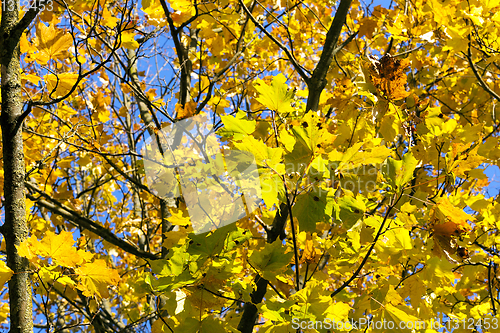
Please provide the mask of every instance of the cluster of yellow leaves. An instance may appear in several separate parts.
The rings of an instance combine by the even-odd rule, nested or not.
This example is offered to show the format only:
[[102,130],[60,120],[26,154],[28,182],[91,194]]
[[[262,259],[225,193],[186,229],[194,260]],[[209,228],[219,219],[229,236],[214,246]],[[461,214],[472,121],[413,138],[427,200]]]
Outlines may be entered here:
[[160,1],[148,0],[142,0],[142,9],[145,13],[149,24],[155,25],[157,26],[165,24],[166,22],[165,14],[161,5]]
[[[49,230],[41,241],[33,236],[25,240],[17,247],[19,255],[27,258],[35,267],[53,280],[68,286],[74,286],[75,282],[67,276],[58,275],[53,272],[57,265],[68,268],[73,268],[79,284],[75,287],[82,291],[85,296],[109,297],[108,286],[117,284],[120,278],[116,270],[109,269],[105,261],[101,259],[94,259],[94,254],[78,249],[74,246],[73,233],[64,231],[57,235]],[[8,270],[0,265],[0,281],[10,278]],[[47,259],[51,259],[52,265],[47,265],[47,260],[43,261],[40,257]]]
[[196,12],[196,10],[191,0],[173,0],[175,1],[170,1],[170,4],[174,12],[172,15],[172,19],[176,25],[180,25],[181,24],[192,16],[194,16]]

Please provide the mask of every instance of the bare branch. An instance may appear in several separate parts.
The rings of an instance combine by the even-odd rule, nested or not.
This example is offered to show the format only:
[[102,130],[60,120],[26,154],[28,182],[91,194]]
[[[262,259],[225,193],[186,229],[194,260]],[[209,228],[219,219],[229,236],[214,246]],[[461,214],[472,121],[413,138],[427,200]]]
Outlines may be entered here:
[[159,259],[159,257],[151,253],[143,251],[120,238],[107,229],[89,219],[82,216],[77,212],[60,203],[42,191],[38,189],[36,185],[26,181],[25,183],[26,187],[39,194],[40,198],[30,194],[27,195],[30,200],[35,201],[38,205],[47,209],[53,213],[63,217],[74,224],[92,232],[108,242],[129,253],[144,259],[150,259],[154,260]]

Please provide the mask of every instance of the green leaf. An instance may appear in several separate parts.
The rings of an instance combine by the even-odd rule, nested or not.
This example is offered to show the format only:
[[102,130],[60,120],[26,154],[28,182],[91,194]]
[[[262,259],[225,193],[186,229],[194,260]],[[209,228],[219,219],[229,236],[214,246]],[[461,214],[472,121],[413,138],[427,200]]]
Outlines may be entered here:
[[276,241],[271,244],[266,243],[265,248],[261,251],[254,251],[249,259],[251,263],[261,274],[264,278],[270,280],[274,280],[276,275],[285,269],[288,264],[293,256],[293,252],[284,253],[285,247],[278,241]]
[[188,264],[190,255],[186,252],[184,247],[175,247],[169,250],[168,259],[155,260],[151,261],[151,267],[153,272],[159,276],[176,276],[180,275],[183,271],[185,266]]
[[256,120],[248,120],[242,117],[234,117],[229,115],[221,116],[224,127],[218,130],[217,133],[222,136],[227,137],[232,137],[233,140],[240,140],[247,136],[255,131],[256,125]]
[[388,158],[386,163],[382,169],[382,171],[386,179],[393,188],[394,189],[400,189],[410,181],[413,177],[413,173],[416,167],[420,162],[415,158],[411,152],[409,152],[404,155],[402,160],[395,160],[391,158]]
[[237,230],[229,232],[229,233],[226,239],[226,250],[229,251],[235,247],[246,242],[247,241],[252,238],[252,233],[249,231],[244,229],[238,228],[237,229]]
[[199,255],[209,257],[211,257],[217,254],[221,253],[225,245],[227,235],[231,232],[237,230],[236,225],[233,223],[226,226],[219,228],[212,232],[199,234],[198,235],[190,234],[189,237],[191,239],[189,247],[187,252],[193,255]]
[[176,276],[170,276],[160,277],[157,281],[156,286],[158,291],[171,291],[185,286],[193,283],[197,281],[197,278],[193,277],[188,270],[184,270],[180,275]]
[[282,113],[286,113],[293,112],[294,108],[290,105],[293,100],[294,92],[288,88],[285,82],[287,81],[286,77],[281,73],[274,77],[272,81],[271,86],[267,85],[263,80],[259,79],[256,80],[257,85],[255,85],[255,89],[261,94],[257,99],[258,101],[271,110],[276,111]]
[[334,199],[333,189],[323,190],[325,189],[317,188],[315,190],[299,195],[296,202],[293,207],[293,216],[297,218],[299,222],[300,231],[307,231],[312,232],[316,231],[316,224],[319,222],[326,222],[330,220],[332,214]]
[[363,218],[366,207],[364,203],[359,196],[355,198],[351,196],[345,196],[337,201],[340,211],[339,216],[344,225],[345,228],[350,229],[358,220]]

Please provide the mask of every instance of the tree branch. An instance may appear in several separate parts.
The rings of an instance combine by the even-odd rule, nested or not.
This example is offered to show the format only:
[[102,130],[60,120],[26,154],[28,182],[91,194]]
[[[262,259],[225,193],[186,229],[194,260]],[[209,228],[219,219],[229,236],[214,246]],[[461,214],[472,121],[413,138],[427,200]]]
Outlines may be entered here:
[[12,30],[9,39],[18,42],[22,34],[36,17],[40,11],[50,0],[46,0],[41,2],[34,6],[30,6],[29,10],[28,10],[15,26]]
[[25,180],[26,187],[40,194],[40,197],[36,197],[31,194],[27,194],[27,197],[31,200],[36,202],[40,206],[45,208],[53,213],[61,216],[71,222],[99,236],[106,241],[129,253],[141,258],[154,260],[159,259],[159,257],[151,253],[143,251],[131,244],[123,240],[107,229],[89,219],[82,216],[77,212],[65,206],[42,191],[38,189],[35,185]]
[[473,61],[472,62],[471,43],[469,40],[469,43],[468,50],[466,56],[470,66],[481,87],[489,94],[498,101],[500,101],[500,96],[496,93],[487,85],[479,74],[475,65]]
[[366,263],[383,231],[386,222],[392,209],[397,205],[402,196],[402,194],[391,204],[390,204],[387,210],[382,223],[371,246],[363,259],[361,263],[356,270],[348,280],[344,282],[341,286],[334,291],[331,295],[332,298],[345,288],[355,279],[356,279],[359,273],[362,269]]
[[[305,72],[302,67],[295,58],[288,48],[279,41],[269,32],[262,25],[252,14],[246,6],[242,0],[239,0],[240,4],[255,25],[269,38],[281,49],[283,50],[294,67],[303,80],[307,83],[310,79]],[[348,0],[351,1],[353,0]]]
[[357,32],[349,37],[339,48],[336,47],[339,38],[349,10],[352,0],[341,0],[331,26],[327,34],[320,59],[316,67],[313,72],[312,76],[307,84],[309,90],[309,94],[306,107],[306,111],[317,111],[319,104],[320,96],[326,84],[326,76],[334,56],[339,52],[341,48],[353,39]]

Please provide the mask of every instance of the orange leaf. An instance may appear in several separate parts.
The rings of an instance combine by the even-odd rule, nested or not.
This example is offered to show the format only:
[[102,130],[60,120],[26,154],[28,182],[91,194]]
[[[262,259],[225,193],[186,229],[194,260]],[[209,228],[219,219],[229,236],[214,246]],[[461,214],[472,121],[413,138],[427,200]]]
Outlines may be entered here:
[[389,55],[385,55],[379,61],[375,61],[373,65],[370,69],[370,76],[374,85],[386,98],[394,100],[399,100],[407,97],[410,93],[406,91],[405,85],[407,81],[407,78],[403,71],[409,66],[409,60],[407,59],[399,60]]
[[195,115],[196,111],[196,102],[192,101],[185,103],[185,105],[183,109],[181,104],[176,104],[175,109],[177,113],[177,119],[183,119],[191,117]]
[[456,223],[450,221],[443,224],[436,224],[433,226],[433,230],[434,234],[443,236],[447,237],[451,237],[453,235],[459,235],[460,232]]

